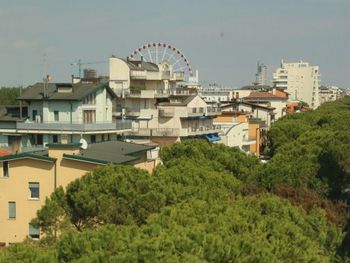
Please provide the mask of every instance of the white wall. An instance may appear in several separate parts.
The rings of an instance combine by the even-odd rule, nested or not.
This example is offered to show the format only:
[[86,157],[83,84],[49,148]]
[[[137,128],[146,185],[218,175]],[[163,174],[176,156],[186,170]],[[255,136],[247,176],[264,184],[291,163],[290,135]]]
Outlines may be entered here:
[[126,62],[121,59],[113,57],[112,56],[109,60],[109,84],[110,86],[119,97],[122,93],[122,89],[128,89],[130,85],[130,70]]

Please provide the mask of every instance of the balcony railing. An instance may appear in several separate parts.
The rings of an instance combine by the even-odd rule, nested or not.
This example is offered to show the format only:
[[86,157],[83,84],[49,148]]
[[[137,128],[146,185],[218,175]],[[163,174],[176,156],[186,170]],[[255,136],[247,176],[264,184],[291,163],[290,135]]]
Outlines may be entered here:
[[17,123],[17,130],[36,130],[59,131],[92,131],[115,130],[126,130],[131,129],[131,121],[119,121],[121,122],[107,123],[103,122],[89,123],[67,123],[63,122],[53,123],[43,123],[29,122]]
[[133,132],[134,135],[143,136],[147,136],[168,137],[176,137],[180,136],[180,129],[174,128],[139,128],[134,131]]
[[187,131],[189,136],[198,135],[214,133],[217,133],[221,131],[220,126],[214,125],[210,126],[206,126],[196,127],[189,127]]
[[221,108],[217,107],[208,107],[207,110],[207,115],[220,115],[221,113]]

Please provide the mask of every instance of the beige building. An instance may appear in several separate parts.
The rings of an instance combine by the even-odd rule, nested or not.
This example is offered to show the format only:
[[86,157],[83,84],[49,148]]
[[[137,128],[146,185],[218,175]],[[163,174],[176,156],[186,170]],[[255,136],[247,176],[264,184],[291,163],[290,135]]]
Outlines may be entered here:
[[319,89],[319,98],[320,104],[331,101],[334,101],[341,98],[345,96],[345,92],[341,89],[339,87],[333,86],[321,86]]
[[320,74],[318,66],[310,66],[309,63],[301,61],[296,63],[284,63],[282,60],[281,66],[276,71],[273,75],[273,82],[275,87],[277,88],[286,90],[290,95],[290,100],[297,100],[306,102],[313,109],[317,108],[320,104],[319,100],[319,96]]
[[259,105],[273,108],[273,121],[277,120],[283,116],[286,115],[286,108],[287,104],[288,96],[285,92],[274,89],[269,92],[252,92],[247,96],[242,99],[243,101],[253,103]]
[[6,245],[13,243],[23,241],[26,236],[36,239],[40,238],[40,230],[35,228],[30,225],[30,221],[36,216],[36,212],[45,202],[45,198],[50,196],[56,187],[61,186],[65,187],[72,181],[80,177],[97,166],[104,165],[109,163],[120,164],[130,164],[143,169],[150,171],[157,165],[158,159],[158,149],[153,146],[140,145],[118,141],[91,144],[85,149],[81,149],[79,144],[49,144],[47,150],[8,155],[0,157],[0,245]]
[[220,108],[213,106],[209,106],[203,99],[196,95],[198,91],[193,82],[190,86],[184,84],[184,75],[179,72],[173,72],[172,65],[165,60],[158,64],[142,61],[131,61],[118,58],[112,57],[109,64],[110,74],[110,86],[118,96],[114,115],[114,117],[133,121],[132,132],[129,134],[131,139],[148,139],[161,145],[179,141],[184,138],[216,135],[220,131],[213,124],[212,120],[215,116],[220,114]]

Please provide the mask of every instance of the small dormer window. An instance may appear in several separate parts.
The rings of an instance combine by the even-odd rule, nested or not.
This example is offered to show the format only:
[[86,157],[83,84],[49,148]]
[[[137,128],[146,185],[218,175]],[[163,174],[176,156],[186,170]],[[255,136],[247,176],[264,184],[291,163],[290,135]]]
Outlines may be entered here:
[[60,83],[56,84],[57,92],[60,93],[71,93],[73,92],[73,88],[72,84],[65,83],[59,84]]

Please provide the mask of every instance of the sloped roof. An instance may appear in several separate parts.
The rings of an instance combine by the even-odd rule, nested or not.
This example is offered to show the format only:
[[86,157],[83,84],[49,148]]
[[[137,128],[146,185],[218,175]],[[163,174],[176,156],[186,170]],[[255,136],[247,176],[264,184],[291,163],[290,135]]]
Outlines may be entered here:
[[283,97],[277,96],[271,93],[267,92],[258,92],[252,91],[249,95],[249,96],[243,98],[243,100],[287,100],[287,97]]
[[[106,88],[112,97],[117,97],[113,91],[109,86],[107,82],[99,84],[89,83],[79,83],[75,84],[65,83],[47,83],[47,91],[48,95],[46,100],[62,100],[77,101],[81,100],[86,96],[102,88]],[[44,83],[37,83],[27,88],[22,95],[17,98],[19,100],[43,100]],[[63,87],[72,88],[72,92],[57,92],[57,87]]]
[[272,107],[264,106],[254,103],[253,103],[246,101],[236,101],[229,104],[223,105],[220,107],[223,109],[232,107],[237,106],[240,104],[242,104],[250,106],[257,108],[265,109],[266,110],[272,111],[276,108]]
[[102,164],[113,163],[119,164],[132,162],[137,160],[140,158],[134,155],[135,154],[141,152],[147,152],[147,151],[155,148],[155,146],[150,146],[131,143],[120,141],[109,141],[91,144],[90,144],[87,149],[81,150],[79,154],[72,155],[64,154],[64,158],[68,159],[72,159],[80,161],[90,162]]
[[122,59],[128,66],[131,70],[144,70],[148,71],[159,72],[159,68],[158,68],[157,64],[150,62],[142,61],[138,61],[128,60]]

